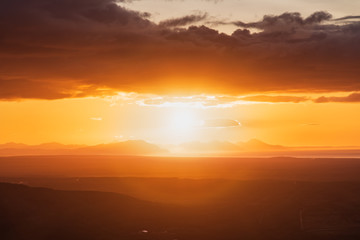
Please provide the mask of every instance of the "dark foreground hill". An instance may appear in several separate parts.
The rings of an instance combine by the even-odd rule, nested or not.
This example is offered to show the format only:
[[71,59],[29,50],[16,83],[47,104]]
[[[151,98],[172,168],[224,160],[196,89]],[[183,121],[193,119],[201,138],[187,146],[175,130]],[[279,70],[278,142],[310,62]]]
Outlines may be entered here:
[[4,240],[11,239],[17,240],[26,239],[49,239],[53,240],[62,239],[114,239],[135,240],[156,239],[161,240],[170,239],[198,240],[273,239],[319,239],[323,240],[348,239],[360,239],[360,184],[348,182],[338,183],[326,183],[261,181],[241,182],[230,193],[221,196],[212,202],[194,205],[175,205],[155,203],[140,200],[124,195],[113,193],[82,191],[62,191],[4,183],[0,183],[0,239]]

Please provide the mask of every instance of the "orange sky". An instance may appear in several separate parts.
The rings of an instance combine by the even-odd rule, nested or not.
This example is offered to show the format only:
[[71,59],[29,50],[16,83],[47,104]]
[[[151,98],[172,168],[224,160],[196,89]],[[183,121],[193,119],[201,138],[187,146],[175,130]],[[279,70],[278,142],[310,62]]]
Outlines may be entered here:
[[359,145],[360,72],[359,17],[352,11],[360,6],[353,3],[339,5],[336,1],[276,1],[270,4],[266,1],[237,2],[232,0],[224,1],[148,1],[119,2],[108,0],[48,1],[5,0],[0,3],[0,17],[2,37],[0,43],[0,143],[13,141],[31,144],[54,141],[64,143],[92,144],[133,139],[141,139],[160,144],[175,144],[191,141],[244,141],[254,137],[270,143],[294,146],[338,146]]
[[[133,139],[140,139],[159,144],[177,144],[189,141],[244,141],[254,138],[260,139],[269,143],[293,146],[353,146],[359,144],[358,139],[360,132],[358,125],[360,118],[360,105],[356,103],[316,103],[309,101],[297,103],[268,103],[240,101],[229,103],[216,104],[212,98],[212,105],[206,106],[196,100],[182,102],[178,99],[174,102],[153,102],[153,105],[144,105],[139,96],[134,100],[112,100],[105,98],[86,98],[55,100],[32,100],[0,102],[1,114],[0,123],[1,143],[12,141],[33,144],[56,141],[61,143],[84,144],[94,144]],[[219,119],[226,120],[236,120],[241,124],[233,127],[224,121],[224,125],[210,126],[201,125],[206,121]]]

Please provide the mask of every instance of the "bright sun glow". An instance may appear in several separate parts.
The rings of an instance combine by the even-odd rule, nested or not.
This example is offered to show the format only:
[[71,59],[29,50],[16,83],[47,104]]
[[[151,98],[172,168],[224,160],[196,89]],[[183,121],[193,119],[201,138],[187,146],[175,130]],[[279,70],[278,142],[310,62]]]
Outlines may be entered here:
[[179,109],[177,109],[171,113],[169,124],[169,134],[182,135],[188,135],[195,131],[195,128],[201,125],[201,122],[197,117],[195,113],[189,110]]

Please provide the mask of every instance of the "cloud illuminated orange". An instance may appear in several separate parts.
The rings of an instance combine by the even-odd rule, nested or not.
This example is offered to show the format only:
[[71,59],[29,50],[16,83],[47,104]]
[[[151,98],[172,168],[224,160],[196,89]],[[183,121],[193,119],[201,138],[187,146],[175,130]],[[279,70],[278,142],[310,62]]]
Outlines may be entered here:
[[[47,99],[110,95],[117,91],[163,94],[184,94],[217,93],[235,95],[246,93],[258,93],[279,91],[292,92],[355,91],[360,90],[359,74],[360,54],[359,38],[360,34],[360,25],[356,18],[332,19],[330,13],[318,12],[308,17],[303,17],[296,13],[287,13],[277,16],[266,16],[259,22],[245,23],[240,21],[231,23],[240,27],[231,35],[221,33],[207,26],[192,26],[188,28],[173,28],[184,23],[201,20],[207,16],[190,16],[179,19],[171,19],[160,24],[156,24],[147,19],[148,14],[129,10],[119,6],[115,0],[102,0],[52,1],[5,0],[0,3],[0,30],[2,34],[0,42],[0,99],[38,98]],[[248,28],[255,28],[259,30],[252,33]]]

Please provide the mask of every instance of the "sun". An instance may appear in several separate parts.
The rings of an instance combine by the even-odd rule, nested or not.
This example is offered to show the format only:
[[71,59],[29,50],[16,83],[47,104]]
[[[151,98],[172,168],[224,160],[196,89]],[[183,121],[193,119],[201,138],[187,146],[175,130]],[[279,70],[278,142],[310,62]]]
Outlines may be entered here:
[[194,115],[190,112],[185,110],[180,110],[182,111],[176,111],[172,113],[171,120],[171,124],[173,128],[184,129],[190,128],[194,126],[196,123],[196,119]]
[[170,115],[169,125],[168,130],[171,132],[168,132],[173,134],[180,135],[188,135],[193,132],[194,132],[197,127],[201,125],[201,121],[198,119],[196,114],[192,111],[185,109],[177,109],[173,111],[172,111]]

